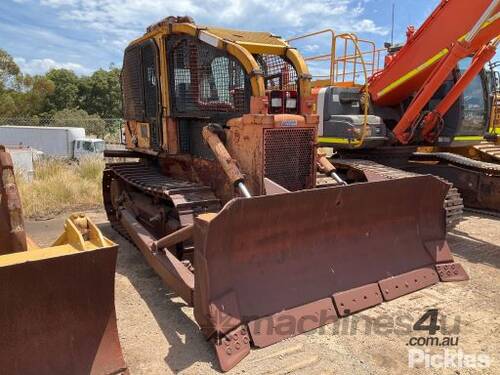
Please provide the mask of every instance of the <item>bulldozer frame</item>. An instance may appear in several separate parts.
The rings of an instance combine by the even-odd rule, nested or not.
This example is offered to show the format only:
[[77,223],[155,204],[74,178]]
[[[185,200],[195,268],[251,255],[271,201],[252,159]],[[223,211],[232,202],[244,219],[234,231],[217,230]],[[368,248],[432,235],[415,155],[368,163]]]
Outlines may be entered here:
[[[141,156],[139,161],[107,164],[103,180],[104,202],[111,226],[134,242],[150,265],[168,286],[194,308],[195,318],[203,334],[213,343],[222,371],[228,371],[249,354],[251,346],[263,347],[318,327],[348,315],[442,281],[467,280],[467,274],[453,259],[446,241],[446,216],[443,204],[450,185],[434,177],[409,174],[389,176],[359,164],[342,164],[345,181],[336,174],[336,168],[317,152],[318,116],[314,114],[314,98],[311,92],[311,76],[303,57],[284,40],[271,34],[197,26],[190,17],[170,17],[148,28],[144,36],[132,42],[126,49],[122,76],[127,150],[130,157]],[[284,318],[296,323],[284,330],[277,327]],[[318,167],[321,172],[322,185],[318,183]]]

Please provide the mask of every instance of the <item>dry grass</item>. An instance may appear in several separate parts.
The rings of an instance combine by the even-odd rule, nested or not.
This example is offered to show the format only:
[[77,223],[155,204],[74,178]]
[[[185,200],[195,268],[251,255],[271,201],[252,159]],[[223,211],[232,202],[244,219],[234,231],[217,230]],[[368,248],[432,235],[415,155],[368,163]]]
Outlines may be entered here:
[[95,209],[102,206],[102,193],[101,180],[104,167],[104,161],[96,158],[86,158],[77,163],[71,163],[67,161],[53,159],[41,160],[35,163],[35,175],[31,183],[18,175],[17,182],[23,205],[24,216],[28,218],[48,218],[66,211],[81,211]]

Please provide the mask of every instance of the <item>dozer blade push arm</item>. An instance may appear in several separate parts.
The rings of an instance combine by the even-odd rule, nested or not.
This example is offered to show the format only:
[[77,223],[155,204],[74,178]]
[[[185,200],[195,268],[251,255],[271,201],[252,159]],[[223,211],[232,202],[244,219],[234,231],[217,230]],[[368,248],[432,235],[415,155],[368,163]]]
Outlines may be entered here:
[[[447,54],[438,64],[424,83],[414,98],[401,119],[393,131],[399,142],[403,144],[408,144],[415,134],[416,122],[421,112],[425,106],[454,69],[460,60],[476,52],[474,48],[474,42],[483,25],[494,13],[500,3],[500,0],[494,0],[466,36],[463,40],[459,40],[453,43]],[[491,54],[488,47],[483,46],[477,56],[481,60],[487,57]],[[453,91],[453,95],[458,97],[467,86],[465,80]],[[496,18],[489,27],[496,30],[500,28],[500,22]],[[437,123],[435,120],[434,126],[427,124],[426,134],[429,135],[432,131]],[[471,79],[475,76],[468,75],[465,79]]]
[[251,195],[244,183],[244,177],[238,168],[236,160],[232,158],[216,132],[223,132],[223,130],[218,124],[211,124],[203,128],[202,134],[204,139],[208,144],[211,150],[212,150],[232,184],[239,189],[242,195],[247,198],[251,198]]
[[8,152],[6,151],[4,146],[0,146],[0,246],[0,254],[18,252],[27,250],[27,239],[24,227],[24,222],[22,214],[21,202],[16,185],[12,160]]

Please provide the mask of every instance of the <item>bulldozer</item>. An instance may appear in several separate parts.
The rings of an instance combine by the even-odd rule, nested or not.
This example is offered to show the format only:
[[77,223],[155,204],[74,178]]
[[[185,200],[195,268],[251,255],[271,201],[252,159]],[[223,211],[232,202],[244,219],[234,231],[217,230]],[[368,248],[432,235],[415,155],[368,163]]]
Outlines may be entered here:
[[[407,29],[407,41],[403,44],[386,43],[385,48],[377,49],[375,43],[360,38],[354,34],[337,33],[330,29],[290,38],[288,42],[295,46],[323,34],[330,38],[328,53],[317,52],[305,59],[309,65],[323,63],[331,69],[329,75],[317,77],[312,82],[316,103],[314,112],[320,116],[319,131],[319,144],[329,150],[330,160],[339,170],[340,178],[348,178],[342,171],[346,165],[345,159],[363,159],[359,163],[368,168],[382,170],[389,167],[394,175],[399,171],[436,175],[453,184],[454,192],[446,204],[450,225],[459,221],[463,204],[470,209],[485,210],[496,213],[500,212],[500,166],[491,158],[486,161],[480,160],[478,153],[494,155],[497,146],[481,144],[485,139],[496,140],[495,115],[489,117],[497,103],[496,88],[484,67],[495,55],[500,33],[500,0],[476,0],[473,7],[469,0],[443,0],[417,30],[411,26]],[[473,160],[470,155],[471,151],[477,155]]]
[[[252,32],[197,25],[190,17],[168,17],[146,29],[146,33],[129,44],[125,51],[121,79],[122,84],[126,150],[106,151],[105,156],[137,159],[133,161],[106,164],[103,180],[104,202],[109,221],[116,230],[133,242],[166,285],[194,309],[194,316],[202,333],[213,346],[222,371],[228,371],[249,354],[252,346],[261,348],[332,322],[346,316],[443,281],[468,280],[466,272],[453,258],[446,240],[446,215],[443,205],[451,185],[433,176],[402,173],[389,176],[356,163],[346,166],[350,177],[347,182],[338,176],[335,168],[319,150],[317,140],[319,116],[314,113],[315,100],[311,88],[311,77],[304,58],[281,37],[265,32]],[[328,184],[319,183],[318,170]]]
[[123,358],[117,330],[114,302],[114,278],[118,245],[105,238],[92,221],[82,214],[71,215],[66,221],[63,233],[50,247],[40,247],[26,234],[20,197],[17,189],[12,159],[4,147],[0,146],[0,332],[0,365],[2,374],[82,374],[106,375],[127,373],[127,367]]

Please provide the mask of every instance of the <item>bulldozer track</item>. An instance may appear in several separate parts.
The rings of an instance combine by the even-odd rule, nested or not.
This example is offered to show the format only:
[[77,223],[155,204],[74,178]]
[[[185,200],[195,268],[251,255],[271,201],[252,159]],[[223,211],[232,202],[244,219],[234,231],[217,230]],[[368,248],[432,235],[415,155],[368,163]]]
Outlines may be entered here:
[[459,167],[470,169],[495,176],[500,176],[500,165],[494,163],[490,163],[476,160],[472,159],[459,155],[451,153],[443,152],[438,152],[434,153],[414,153],[412,160],[425,161],[431,161],[444,162]]
[[124,183],[134,187],[144,194],[157,198],[171,202],[178,214],[181,227],[192,223],[194,219],[195,215],[205,212],[215,212],[221,209],[221,205],[220,200],[216,198],[212,191],[209,187],[196,183],[180,180],[161,174],[157,168],[147,165],[141,162],[130,162],[128,163],[121,163],[107,164],[103,177],[103,186],[104,204],[107,215],[112,227],[125,237],[130,240],[130,238],[118,219],[117,214],[113,206],[110,188],[113,179],[119,179]]
[[[409,172],[383,165],[369,160],[355,159],[334,159],[332,161],[335,166],[344,166],[367,172],[373,173],[385,179],[396,179],[417,176],[420,174]],[[450,188],[445,199],[444,206],[446,214],[446,221],[448,229],[452,228],[462,219],[464,208],[463,200],[457,188],[453,187],[453,184],[445,179],[435,176],[437,178],[449,184]]]
[[499,162],[500,162],[500,146],[492,142],[482,142],[482,143],[478,145],[474,145],[473,148],[483,154],[485,154],[491,158]]

